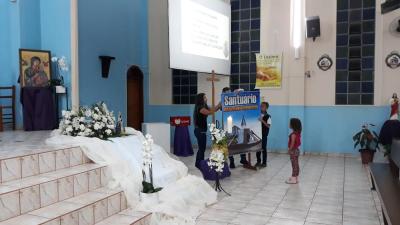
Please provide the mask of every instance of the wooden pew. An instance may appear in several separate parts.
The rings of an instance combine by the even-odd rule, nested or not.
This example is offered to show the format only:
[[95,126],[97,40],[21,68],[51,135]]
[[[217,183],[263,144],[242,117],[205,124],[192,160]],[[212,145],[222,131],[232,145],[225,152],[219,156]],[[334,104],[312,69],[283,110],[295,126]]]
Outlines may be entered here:
[[2,119],[1,122],[3,129],[5,124],[9,125],[14,131],[16,128],[16,89],[15,84],[14,86],[4,87],[0,87],[0,97],[3,101],[3,103],[6,102],[8,103],[4,105],[2,105],[2,111],[0,115],[1,119]]
[[400,182],[398,173],[400,165],[400,140],[393,140],[391,153],[392,165],[387,164],[383,163],[370,163],[369,168],[372,180],[372,189],[377,191],[381,202],[384,222],[385,225],[400,225]]

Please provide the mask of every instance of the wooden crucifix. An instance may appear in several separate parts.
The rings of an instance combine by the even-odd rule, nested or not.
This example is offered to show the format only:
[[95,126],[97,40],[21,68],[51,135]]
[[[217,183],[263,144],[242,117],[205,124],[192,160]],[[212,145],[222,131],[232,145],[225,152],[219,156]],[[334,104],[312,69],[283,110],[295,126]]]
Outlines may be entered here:
[[[211,104],[212,109],[215,109],[215,82],[217,82],[221,80],[218,78],[216,78],[215,72],[216,71],[212,70],[211,77],[207,78],[207,81],[210,81],[212,85],[212,89]],[[213,113],[212,116],[212,122],[214,123],[216,122],[215,117],[215,113]]]

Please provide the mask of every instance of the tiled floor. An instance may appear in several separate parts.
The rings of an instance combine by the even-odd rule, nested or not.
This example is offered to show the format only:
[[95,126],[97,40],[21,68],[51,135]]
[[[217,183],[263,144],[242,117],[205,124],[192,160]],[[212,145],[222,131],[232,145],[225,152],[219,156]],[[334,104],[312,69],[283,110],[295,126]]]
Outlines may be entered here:
[[[370,191],[370,183],[366,170],[361,164],[358,158],[326,156],[301,156],[301,166],[300,185],[288,185],[283,182],[289,176],[291,168],[288,156],[284,154],[275,154],[269,153],[268,168],[257,171],[252,171],[239,167],[233,170],[231,177],[224,179],[221,184],[232,196],[230,197],[222,193],[219,194],[219,202],[208,209],[198,218],[197,225],[328,225],[378,225],[382,224],[379,201],[376,193]],[[44,150],[50,148],[44,144],[45,138],[49,136],[49,132],[2,132],[0,136],[0,157],[8,156],[39,149]],[[200,175],[199,171],[194,167],[194,157],[181,158],[189,168],[192,174]]]
[[[380,205],[376,193],[370,191],[370,182],[365,169],[357,158],[347,157],[309,156],[301,157],[301,169],[300,185],[288,185],[283,182],[290,174],[291,168],[288,156],[284,154],[269,154],[268,168],[257,171],[251,171],[239,167],[233,170],[231,177],[223,180],[222,185],[232,196],[230,197],[222,193],[218,194],[220,201],[209,209],[198,218],[197,225],[329,225],[380,225]],[[191,173],[200,174],[193,166],[193,157],[181,159],[190,167]]]

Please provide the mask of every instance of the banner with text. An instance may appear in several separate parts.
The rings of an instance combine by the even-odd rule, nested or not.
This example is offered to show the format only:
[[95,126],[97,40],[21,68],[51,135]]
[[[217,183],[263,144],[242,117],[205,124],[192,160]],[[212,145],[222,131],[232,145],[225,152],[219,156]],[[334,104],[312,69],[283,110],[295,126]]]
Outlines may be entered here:
[[282,54],[280,55],[274,55],[256,54],[257,73],[256,76],[256,89],[273,88],[281,88],[282,86]]
[[246,142],[244,134],[254,134],[259,137],[261,137],[261,124],[259,120],[260,114],[260,91],[249,91],[247,92],[243,91],[238,93],[225,93],[221,95],[222,103],[222,109],[224,129],[229,133],[237,136],[237,142],[238,144]]

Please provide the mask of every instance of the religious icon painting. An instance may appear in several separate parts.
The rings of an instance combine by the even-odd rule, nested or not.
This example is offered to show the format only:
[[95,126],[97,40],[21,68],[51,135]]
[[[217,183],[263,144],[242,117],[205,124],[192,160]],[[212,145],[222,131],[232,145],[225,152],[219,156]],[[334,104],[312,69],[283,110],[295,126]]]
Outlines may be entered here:
[[51,78],[51,55],[50,51],[39,50],[25,49],[20,49],[19,52],[20,62],[19,60],[20,66],[20,79],[21,87],[44,87],[48,86]]
[[325,54],[324,55],[320,57],[317,63],[318,66],[321,70],[326,71],[330,69],[332,67],[333,63],[333,62],[329,55]]

